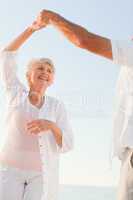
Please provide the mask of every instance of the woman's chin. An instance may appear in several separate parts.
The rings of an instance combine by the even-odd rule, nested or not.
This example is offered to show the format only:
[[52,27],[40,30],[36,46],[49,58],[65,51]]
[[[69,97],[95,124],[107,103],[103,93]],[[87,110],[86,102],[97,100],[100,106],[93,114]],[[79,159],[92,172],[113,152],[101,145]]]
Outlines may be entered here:
[[39,81],[35,87],[38,91],[39,90],[43,88],[47,88],[49,85],[47,81]]

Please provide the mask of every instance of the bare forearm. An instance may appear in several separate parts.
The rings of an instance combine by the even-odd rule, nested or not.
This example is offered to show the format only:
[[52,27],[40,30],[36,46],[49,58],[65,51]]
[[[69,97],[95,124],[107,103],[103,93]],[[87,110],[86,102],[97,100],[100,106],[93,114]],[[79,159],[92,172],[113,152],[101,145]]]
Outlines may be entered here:
[[66,38],[74,44],[79,47],[87,50],[92,52],[93,53],[103,56],[107,58],[112,59],[112,52],[111,43],[109,39],[105,38],[87,31],[85,28],[79,25],[73,23],[67,20],[61,16],[56,13],[50,12],[49,14],[49,18],[50,18],[49,22],[65,35]]
[[27,28],[27,29],[16,38],[8,45],[5,47],[5,50],[11,51],[15,51],[19,49],[24,43],[35,31],[30,27]]

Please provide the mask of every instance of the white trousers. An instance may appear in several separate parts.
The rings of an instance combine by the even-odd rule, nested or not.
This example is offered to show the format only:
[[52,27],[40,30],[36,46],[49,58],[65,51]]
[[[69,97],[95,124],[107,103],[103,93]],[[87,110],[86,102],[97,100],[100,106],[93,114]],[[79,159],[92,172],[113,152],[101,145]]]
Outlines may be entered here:
[[120,179],[118,193],[118,200],[133,200],[133,167],[131,163],[131,157],[133,154],[133,149],[132,151],[130,150],[127,154],[125,158],[122,162],[120,175]]
[[41,198],[43,190],[43,181],[41,172],[37,171],[22,170],[15,168],[7,166],[4,166],[0,165],[0,200],[41,200]]

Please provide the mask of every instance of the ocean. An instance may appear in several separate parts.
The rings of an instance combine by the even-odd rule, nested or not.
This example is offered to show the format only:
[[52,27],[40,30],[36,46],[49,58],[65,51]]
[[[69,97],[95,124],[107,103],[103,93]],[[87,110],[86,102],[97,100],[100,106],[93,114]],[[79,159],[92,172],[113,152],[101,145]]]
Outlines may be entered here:
[[116,188],[108,187],[98,187],[82,186],[69,186],[61,185],[60,187],[60,191],[59,200],[115,200],[116,198]]

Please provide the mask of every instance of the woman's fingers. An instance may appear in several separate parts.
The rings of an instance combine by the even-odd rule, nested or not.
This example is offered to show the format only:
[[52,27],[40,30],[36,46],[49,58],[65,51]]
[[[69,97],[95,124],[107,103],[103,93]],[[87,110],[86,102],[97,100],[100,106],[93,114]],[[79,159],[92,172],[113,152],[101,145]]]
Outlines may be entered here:
[[36,134],[40,132],[41,130],[42,129],[38,126],[34,126],[36,125],[29,127],[27,128],[28,132],[30,132],[32,134]]
[[31,122],[27,123],[27,130],[30,132],[34,133],[38,133],[42,131],[46,131],[50,129],[50,124],[51,122],[47,120],[41,119],[37,120],[35,120]]
[[42,125],[41,120],[34,120],[34,121],[27,123],[27,130],[32,133],[38,133],[43,130],[43,126]]
[[44,17],[42,10],[37,17],[36,21],[38,28],[38,30],[47,26],[49,23],[48,17]]
[[28,128],[28,132],[29,134],[33,134],[37,132],[37,128],[35,126],[33,129],[33,127],[29,129]]

